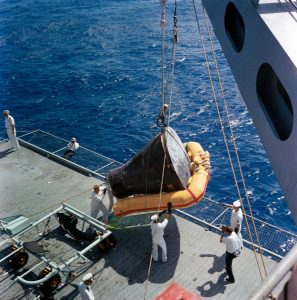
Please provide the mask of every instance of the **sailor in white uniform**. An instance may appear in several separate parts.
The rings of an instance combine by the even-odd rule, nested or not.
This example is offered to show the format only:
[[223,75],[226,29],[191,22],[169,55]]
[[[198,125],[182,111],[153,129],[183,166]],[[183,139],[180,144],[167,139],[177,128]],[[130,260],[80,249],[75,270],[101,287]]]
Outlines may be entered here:
[[242,225],[243,215],[241,208],[241,204],[240,200],[237,200],[233,202],[233,203],[230,221],[230,224],[233,230],[237,235],[239,239],[241,248],[242,248],[243,244],[242,240],[241,229]]
[[92,285],[94,281],[93,278],[92,273],[88,273],[82,277],[82,280],[79,285],[78,289],[82,300],[95,300],[94,294],[93,293],[91,289],[91,285]]
[[9,146],[10,144],[10,148],[15,148],[16,150],[20,150],[20,147],[18,141],[16,137],[16,130],[14,118],[9,114],[9,110],[4,110],[3,115],[4,113],[5,121],[5,127],[7,131]]
[[74,155],[76,150],[79,148],[79,144],[74,136],[69,143],[67,145],[67,149],[64,154],[63,156],[65,159],[69,159]]
[[168,219],[170,215],[170,214],[166,215],[165,219],[161,223],[160,220],[160,216],[166,212],[167,211],[163,211],[162,213],[156,214],[151,217],[151,224],[150,222],[152,237],[152,245],[153,243],[152,250],[152,256],[154,261],[157,262],[158,260],[158,246],[160,246],[162,250],[162,262],[166,262],[167,260],[167,248],[166,243],[164,239],[164,230],[166,227],[168,223]]
[[101,187],[98,185],[94,185],[93,190],[93,191],[90,196],[91,202],[90,206],[91,210],[91,217],[95,218],[96,219],[99,212],[101,210],[103,214],[103,222],[106,224],[108,224],[108,218],[109,214],[108,210],[102,201],[107,191],[107,187],[104,185],[101,186]]

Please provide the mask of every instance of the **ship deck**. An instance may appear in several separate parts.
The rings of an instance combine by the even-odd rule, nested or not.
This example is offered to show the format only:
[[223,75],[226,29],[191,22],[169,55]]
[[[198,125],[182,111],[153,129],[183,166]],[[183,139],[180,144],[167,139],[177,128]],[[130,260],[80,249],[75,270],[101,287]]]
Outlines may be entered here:
[[[106,254],[97,256],[89,270],[94,275],[95,281],[92,288],[96,299],[106,300],[111,299],[154,299],[174,282],[182,286],[194,294],[199,295],[205,299],[249,299],[249,295],[262,283],[255,258],[260,256],[248,248],[244,248],[241,255],[233,261],[233,269],[236,280],[235,284],[228,284],[223,280],[227,277],[224,267],[224,245],[219,243],[219,234],[207,229],[176,214],[172,216],[165,232],[165,238],[168,249],[168,263],[153,262],[149,272],[151,249],[151,243],[149,221],[149,214],[143,214],[139,216],[133,216],[122,219],[112,218],[110,223],[115,225],[112,230],[117,240],[117,245]],[[0,146],[0,187],[1,197],[0,202],[1,208],[0,217],[4,217],[19,214],[29,217],[31,222],[35,221],[60,205],[65,202],[87,213],[89,212],[89,195],[94,184],[98,183],[99,179],[85,175],[22,146],[20,151],[7,151],[7,144],[2,142]],[[29,290],[16,283],[0,296],[4,299],[35,299],[37,293],[33,290]],[[77,286],[81,279],[80,275],[70,284],[58,290],[54,299],[79,299]],[[1,290],[10,284],[16,274],[1,266],[0,273]],[[277,262],[267,257],[263,257],[268,275],[275,269]],[[50,250],[65,254],[69,246],[62,244]],[[26,270],[26,266],[17,272],[18,275]]]

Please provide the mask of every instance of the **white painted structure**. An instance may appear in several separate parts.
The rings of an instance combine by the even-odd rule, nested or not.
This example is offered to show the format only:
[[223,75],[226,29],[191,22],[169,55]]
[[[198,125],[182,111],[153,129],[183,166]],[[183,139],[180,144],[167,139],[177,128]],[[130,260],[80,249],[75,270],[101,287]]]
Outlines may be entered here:
[[250,113],[259,135],[272,165],[289,206],[297,225],[297,119],[295,115],[297,111],[297,8],[290,1],[276,0],[251,1],[245,0],[203,0],[207,12],[235,78],[242,96]]

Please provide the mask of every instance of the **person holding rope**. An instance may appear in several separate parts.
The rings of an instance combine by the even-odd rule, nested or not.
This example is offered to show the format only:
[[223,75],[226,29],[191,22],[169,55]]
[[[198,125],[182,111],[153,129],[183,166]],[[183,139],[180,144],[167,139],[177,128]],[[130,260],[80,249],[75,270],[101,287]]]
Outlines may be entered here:
[[80,296],[82,300],[94,300],[95,298],[93,293],[91,289],[91,285],[92,285],[94,281],[92,273],[86,273],[82,278],[82,280],[79,285],[78,288],[80,295]]
[[[162,250],[162,262],[166,263],[167,261],[167,248],[166,243],[164,239],[164,230],[168,224],[168,220],[171,215],[171,210],[172,204],[168,202],[168,212],[165,210],[157,214],[154,214],[151,218],[151,224],[150,222],[152,237],[152,255],[153,261],[157,262],[158,260],[158,246],[160,246]],[[165,215],[166,213],[165,218],[161,223],[160,218],[164,213]]]

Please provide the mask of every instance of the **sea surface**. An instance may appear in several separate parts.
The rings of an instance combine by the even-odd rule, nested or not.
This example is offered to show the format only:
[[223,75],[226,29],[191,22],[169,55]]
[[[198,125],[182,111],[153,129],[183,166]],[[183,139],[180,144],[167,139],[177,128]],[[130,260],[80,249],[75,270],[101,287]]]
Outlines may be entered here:
[[[160,131],[155,122],[162,104],[162,36],[160,24],[161,14],[160,2],[156,0],[41,0],[0,0],[0,110],[9,109],[16,120],[18,136],[38,128],[69,140],[73,135],[85,147],[122,162],[126,162]],[[220,202],[231,203],[238,197],[218,117],[194,12],[192,1],[177,1],[178,42],[176,48],[173,83],[171,88],[170,77],[173,70],[171,62],[174,1],[166,1],[164,48],[164,71],[165,101],[169,102],[172,90],[172,103],[170,111],[170,126],[174,128],[183,141],[197,141],[211,154],[212,175],[206,196]],[[275,176],[248,112],[242,100],[233,77],[218,42],[211,34],[229,110],[229,115],[254,216],[265,221],[296,233],[296,229]],[[203,14],[199,3],[198,12],[202,34],[215,88],[224,126],[228,125],[219,89]],[[232,148],[230,131],[226,128],[227,140],[236,166],[236,161]],[[3,125],[0,131],[0,138],[6,137]],[[244,202],[245,200],[241,180],[238,180]],[[239,178],[238,165],[235,170]]]

